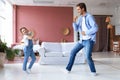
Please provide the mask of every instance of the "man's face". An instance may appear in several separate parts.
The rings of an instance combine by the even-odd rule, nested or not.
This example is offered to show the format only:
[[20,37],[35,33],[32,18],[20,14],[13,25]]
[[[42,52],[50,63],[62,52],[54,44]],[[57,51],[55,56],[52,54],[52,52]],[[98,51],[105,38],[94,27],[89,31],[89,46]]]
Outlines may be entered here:
[[83,14],[83,8],[82,10],[79,6],[77,7],[76,8],[78,13],[81,15]]

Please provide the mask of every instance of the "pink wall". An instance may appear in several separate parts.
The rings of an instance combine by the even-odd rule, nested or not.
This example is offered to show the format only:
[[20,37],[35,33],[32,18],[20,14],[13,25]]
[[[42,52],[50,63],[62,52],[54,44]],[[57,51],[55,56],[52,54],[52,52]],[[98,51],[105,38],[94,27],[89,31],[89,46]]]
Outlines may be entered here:
[[[61,42],[62,39],[64,39],[68,41],[73,41],[73,31],[72,24],[73,12],[73,8],[71,7],[49,7],[33,6],[16,6],[18,7],[14,8],[14,12],[16,12],[15,16],[14,16],[16,20],[17,21],[13,21],[15,22],[13,23],[17,25],[13,27],[17,28],[16,29],[14,33],[16,32],[16,35],[14,35],[16,39],[15,38],[16,42],[19,42],[20,41],[22,37],[20,31],[19,33],[19,28],[24,26],[31,30],[33,30],[35,33],[35,38],[39,38],[42,41],[48,41],[57,42]],[[67,27],[70,29],[70,34],[67,36],[63,35],[62,30]]]

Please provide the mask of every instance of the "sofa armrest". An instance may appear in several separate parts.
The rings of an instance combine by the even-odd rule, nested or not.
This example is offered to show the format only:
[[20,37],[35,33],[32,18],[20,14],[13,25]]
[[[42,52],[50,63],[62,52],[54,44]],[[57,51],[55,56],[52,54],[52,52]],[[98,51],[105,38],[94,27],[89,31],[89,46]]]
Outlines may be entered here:
[[38,51],[40,56],[44,56],[45,54],[45,48],[41,47],[40,47]]

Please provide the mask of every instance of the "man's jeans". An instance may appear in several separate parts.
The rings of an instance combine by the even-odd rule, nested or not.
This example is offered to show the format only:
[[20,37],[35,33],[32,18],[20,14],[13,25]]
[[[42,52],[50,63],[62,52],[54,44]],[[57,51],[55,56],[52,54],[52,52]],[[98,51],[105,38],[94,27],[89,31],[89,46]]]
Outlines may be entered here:
[[71,71],[72,67],[73,66],[76,54],[83,48],[84,48],[84,51],[87,62],[89,65],[91,72],[96,72],[95,66],[93,61],[92,58],[92,51],[94,43],[94,42],[89,39],[90,40],[83,40],[82,43],[80,43],[78,42],[74,47],[71,52],[69,62],[66,68],[68,71]]

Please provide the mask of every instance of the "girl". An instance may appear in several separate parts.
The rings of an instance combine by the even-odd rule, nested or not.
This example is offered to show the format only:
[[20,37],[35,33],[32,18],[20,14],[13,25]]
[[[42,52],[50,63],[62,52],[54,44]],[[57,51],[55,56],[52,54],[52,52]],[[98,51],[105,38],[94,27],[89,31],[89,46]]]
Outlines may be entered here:
[[[23,38],[21,43],[22,43],[24,47],[23,46],[24,58],[23,65],[23,69],[27,74],[31,73],[31,69],[36,59],[35,55],[33,51],[33,44],[32,39],[33,35],[31,35],[26,27],[22,27],[21,29],[20,27],[20,31],[23,35]],[[29,57],[29,55],[32,59],[28,67],[27,69],[27,64]]]

